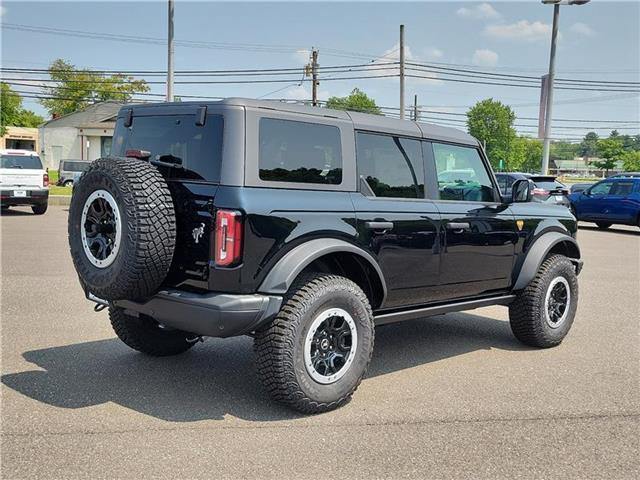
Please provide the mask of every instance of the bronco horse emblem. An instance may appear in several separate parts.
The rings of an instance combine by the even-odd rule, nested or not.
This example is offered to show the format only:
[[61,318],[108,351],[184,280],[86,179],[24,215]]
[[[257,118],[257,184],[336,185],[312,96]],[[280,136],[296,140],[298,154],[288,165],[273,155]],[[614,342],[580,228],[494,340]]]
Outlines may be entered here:
[[198,244],[200,239],[203,235],[204,234],[205,224],[200,222],[200,226],[193,229],[192,231],[192,235],[195,243]]

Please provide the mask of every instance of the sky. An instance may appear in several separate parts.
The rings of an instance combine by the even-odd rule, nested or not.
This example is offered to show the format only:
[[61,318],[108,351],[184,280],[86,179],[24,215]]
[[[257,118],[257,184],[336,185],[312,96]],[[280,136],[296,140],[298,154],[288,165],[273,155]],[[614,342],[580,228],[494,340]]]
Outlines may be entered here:
[[[175,70],[207,69],[300,68],[307,62],[310,48],[318,48],[320,67],[381,62],[398,59],[399,24],[404,24],[407,60],[450,67],[538,77],[548,71],[552,8],[537,1],[503,2],[212,2],[176,0],[175,13],[175,41],[202,42],[200,48],[178,43],[175,48]],[[52,28],[97,33],[166,38],[168,4],[164,1],[125,2],[58,2],[4,1],[0,10],[2,29],[1,60],[3,67],[46,68],[52,60],[61,57],[79,67],[115,70],[166,70],[166,46],[161,40],[157,44],[27,31],[14,25]],[[614,2],[595,0],[584,6],[561,6],[556,69],[558,78],[634,82],[640,82],[640,2]],[[418,95],[418,104],[427,110],[450,113],[463,113],[478,100],[494,98],[514,107],[519,132],[535,135],[540,91],[536,88],[466,84],[439,80],[437,73],[429,79],[406,79],[407,105]],[[601,135],[616,125],[621,133],[640,134],[640,93],[555,90],[554,118],[600,122],[556,122],[553,135],[558,138],[578,138],[595,126]],[[176,85],[176,94],[191,95],[310,99],[309,80],[300,85],[297,72],[290,84]],[[399,79],[391,78],[325,81],[320,75],[320,99],[346,95],[357,86],[383,106],[399,107]],[[434,114],[421,119],[446,118],[453,126],[465,117]],[[25,99],[25,106],[45,116],[45,110],[33,99]],[[151,92],[164,93],[164,85],[152,85]],[[31,87],[15,87],[27,92]]]

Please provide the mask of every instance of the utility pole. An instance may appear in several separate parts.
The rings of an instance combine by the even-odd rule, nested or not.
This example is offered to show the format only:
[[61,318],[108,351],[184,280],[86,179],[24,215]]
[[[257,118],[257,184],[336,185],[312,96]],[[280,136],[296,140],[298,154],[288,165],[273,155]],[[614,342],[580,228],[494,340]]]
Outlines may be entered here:
[[544,74],[541,78],[541,86],[540,99],[538,124],[538,138],[543,140],[545,135],[545,115],[547,102],[548,84],[548,75]]
[[170,102],[174,100],[173,90],[174,78],[174,24],[173,20],[174,12],[174,0],[168,0],[168,48],[167,81],[166,100]]
[[405,119],[405,63],[404,40],[404,25],[400,25],[400,37],[399,50],[400,62],[399,66],[400,84],[400,119]]
[[550,144],[550,140],[552,116],[553,96],[553,91],[555,72],[555,60],[560,4],[554,4],[554,9],[551,44],[549,68],[547,81],[545,118],[544,131],[543,156],[541,173],[545,176],[548,172],[549,166]]
[[418,98],[417,94],[414,94],[414,105],[413,120],[417,122],[419,117],[418,108],[417,98]]
[[312,60],[311,66],[312,78],[312,105],[317,107],[318,103],[318,99],[317,97],[318,93],[317,88],[319,83],[318,80],[318,65],[317,61],[318,57],[318,50],[314,48],[312,50],[312,56],[311,60]]

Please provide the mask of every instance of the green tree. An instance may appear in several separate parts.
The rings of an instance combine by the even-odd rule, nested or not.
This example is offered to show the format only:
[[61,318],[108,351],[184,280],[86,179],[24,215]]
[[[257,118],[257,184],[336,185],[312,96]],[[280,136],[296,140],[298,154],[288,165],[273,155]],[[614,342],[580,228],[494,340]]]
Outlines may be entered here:
[[559,160],[572,160],[579,155],[580,149],[580,144],[574,144],[564,141],[554,141],[551,145],[551,149],[550,154],[551,158]]
[[602,160],[592,161],[593,165],[600,169],[605,170],[605,174],[608,175],[609,170],[615,167],[617,161],[622,159],[624,152],[622,141],[616,138],[608,138],[597,141],[597,148],[598,154]]
[[597,156],[597,144],[599,137],[596,132],[588,132],[582,141],[579,146],[579,154],[583,157],[589,158]]
[[18,93],[14,92],[8,84],[4,83],[0,83],[0,135],[5,135],[7,126],[36,127],[42,123],[44,119],[33,112],[22,107],[22,98]]
[[86,69],[79,69],[62,59],[57,59],[49,66],[49,75],[51,79],[58,83],[54,86],[46,87],[47,96],[54,97],[40,100],[41,104],[48,110],[51,115],[64,115],[86,107],[92,103],[110,100],[125,102],[130,101],[134,93],[147,92],[149,88],[144,80],[137,80],[131,76],[121,74],[105,75]]
[[508,163],[509,170],[513,171],[530,172],[536,172],[540,170],[541,166],[543,145],[540,140],[524,137],[517,137],[512,141]]
[[631,151],[625,152],[622,156],[623,166],[624,170],[628,172],[634,171],[635,172],[640,172],[640,151]]
[[333,96],[329,98],[326,104],[327,108],[342,110],[346,110],[376,114],[381,114],[380,110],[373,99],[357,88],[355,88],[347,97],[339,97]]
[[493,167],[498,168],[501,159],[506,163],[505,167],[509,169],[512,167],[508,164],[510,150],[516,137],[516,133],[513,124],[515,120],[515,115],[510,107],[490,98],[476,103],[467,113],[467,122],[468,132],[486,145],[486,151]]

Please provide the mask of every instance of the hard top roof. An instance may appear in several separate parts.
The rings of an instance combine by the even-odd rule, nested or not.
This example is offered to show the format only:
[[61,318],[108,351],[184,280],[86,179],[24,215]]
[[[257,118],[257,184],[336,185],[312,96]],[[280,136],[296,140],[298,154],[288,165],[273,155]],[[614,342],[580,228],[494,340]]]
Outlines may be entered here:
[[202,106],[241,106],[256,109],[263,109],[329,118],[334,118],[351,121],[355,129],[398,134],[477,146],[478,142],[474,137],[461,130],[432,124],[398,119],[379,115],[322,108],[274,100],[260,100],[234,97],[216,101],[164,102],[160,103],[127,105],[121,109],[120,114],[129,109],[133,109],[136,113],[146,111],[150,113],[155,109],[180,108],[187,109]]

